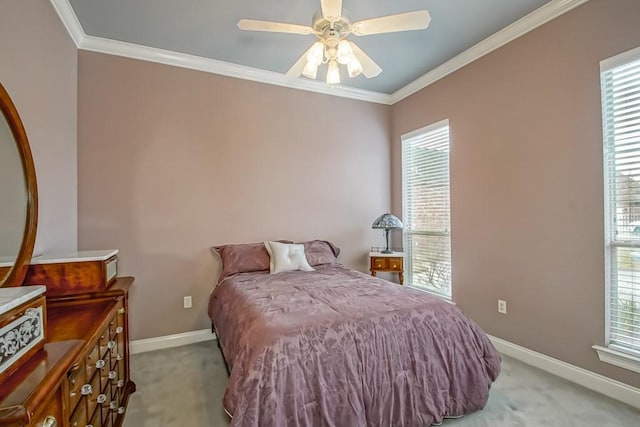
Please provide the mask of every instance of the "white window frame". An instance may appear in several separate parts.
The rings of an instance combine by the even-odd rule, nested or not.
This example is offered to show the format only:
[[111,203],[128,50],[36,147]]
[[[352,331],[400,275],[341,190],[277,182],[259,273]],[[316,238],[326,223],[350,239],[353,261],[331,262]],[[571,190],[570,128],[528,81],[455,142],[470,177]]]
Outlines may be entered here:
[[617,281],[614,282],[613,275],[617,269],[614,251],[619,247],[640,247],[640,242],[625,241],[610,235],[611,226],[613,219],[611,210],[609,189],[611,184],[609,180],[609,163],[610,157],[607,136],[609,131],[606,113],[606,106],[607,102],[604,83],[604,74],[618,67],[640,60],[640,47],[600,62],[602,101],[603,137],[604,190],[605,228],[605,346],[596,345],[592,347],[597,351],[600,361],[640,373],[640,351],[636,349],[618,345],[611,342],[612,319],[611,306],[612,301],[611,296],[613,286],[617,286]]
[[[450,184],[450,162],[451,142],[449,120],[445,119],[405,134],[401,136],[402,178],[402,193],[403,219],[405,222],[405,228],[403,231],[403,242],[405,257],[405,281],[408,286],[433,294],[446,300],[452,303],[452,290],[451,271],[452,267],[451,258],[451,233],[450,218],[451,212],[450,193],[451,189]],[[448,188],[449,196],[448,200],[449,204],[448,208],[449,220],[448,228],[444,231],[431,230],[417,230],[414,234],[409,222],[407,194],[406,189],[406,183],[407,177],[404,162],[404,156],[405,144],[414,138],[447,127],[448,135],[448,143],[449,155],[447,167],[447,173],[449,176]],[[409,241],[411,235],[442,235],[443,231],[448,236],[448,241],[449,245],[448,252],[449,273],[448,282],[448,293],[444,293],[438,292],[434,289],[429,289],[423,286],[414,285],[412,276],[413,272],[412,267],[413,262],[412,255],[412,250]]]

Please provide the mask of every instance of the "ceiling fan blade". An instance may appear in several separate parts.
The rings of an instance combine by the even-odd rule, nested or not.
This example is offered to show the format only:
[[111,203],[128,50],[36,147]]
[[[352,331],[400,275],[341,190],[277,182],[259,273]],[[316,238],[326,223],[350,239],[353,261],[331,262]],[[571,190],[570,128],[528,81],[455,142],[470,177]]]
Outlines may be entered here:
[[310,50],[312,49],[313,45],[302,54],[302,55],[293,65],[287,72],[286,75],[288,77],[299,77],[302,73],[306,64],[307,60],[307,56]]
[[321,0],[321,4],[322,14],[324,18],[330,22],[336,22],[341,19],[342,7],[342,0]]
[[241,30],[273,32],[285,33],[302,34],[304,35],[313,33],[313,29],[308,26],[276,22],[246,19],[242,19],[238,21],[237,25]]
[[393,32],[415,30],[424,29],[428,27],[431,19],[429,12],[425,10],[411,12],[359,21],[352,24],[352,34],[360,36]]
[[353,42],[349,42],[355,56],[361,64],[363,68],[363,74],[368,78],[372,78],[378,76],[382,71],[381,67],[376,64],[372,59]]

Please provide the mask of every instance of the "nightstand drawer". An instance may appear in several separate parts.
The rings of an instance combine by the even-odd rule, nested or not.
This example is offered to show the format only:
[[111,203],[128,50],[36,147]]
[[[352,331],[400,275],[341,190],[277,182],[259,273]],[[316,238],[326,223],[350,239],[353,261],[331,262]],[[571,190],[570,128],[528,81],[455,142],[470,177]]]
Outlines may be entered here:
[[381,270],[386,269],[388,268],[387,263],[387,259],[385,258],[380,258],[372,257],[371,260],[371,265],[372,269]]
[[389,270],[398,271],[402,271],[403,269],[403,259],[401,258],[388,258],[387,261],[387,267]]

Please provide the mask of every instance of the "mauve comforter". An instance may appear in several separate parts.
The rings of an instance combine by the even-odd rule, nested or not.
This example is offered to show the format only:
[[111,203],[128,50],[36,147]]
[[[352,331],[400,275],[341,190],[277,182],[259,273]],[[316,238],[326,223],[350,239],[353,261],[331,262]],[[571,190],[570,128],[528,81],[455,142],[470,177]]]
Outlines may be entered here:
[[419,291],[406,288],[337,265],[317,267],[315,272],[289,272],[272,275],[265,273],[241,273],[226,279],[217,286],[210,296],[209,312],[231,371],[224,399],[224,407],[232,415],[232,426],[345,426],[428,426],[448,416],[459,416],[483,408],[487,400],[490,386],[500,372],[500,357],[483,331],[453,305]]

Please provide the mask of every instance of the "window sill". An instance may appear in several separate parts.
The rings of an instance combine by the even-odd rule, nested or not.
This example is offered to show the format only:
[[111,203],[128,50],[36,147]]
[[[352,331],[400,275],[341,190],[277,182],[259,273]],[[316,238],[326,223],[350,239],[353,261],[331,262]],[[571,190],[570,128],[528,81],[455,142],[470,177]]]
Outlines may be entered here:
[[629,370],[640,373],[640,354],[626,349],[623,350],[615,346],[605,347],[595,345],[591,347],[595,349],[601,362],[607,363],[613,365]]
[[429,290],[417,286],[413,286],[409,284],[405,284],[404,286],[406,286],[412,289],[415,289],[428,294],[432,296],[436,297],[448,303],[453,305],[457,305],[455,301],[454,301],[449,297],[444,296],[444,295],[429,291]]

